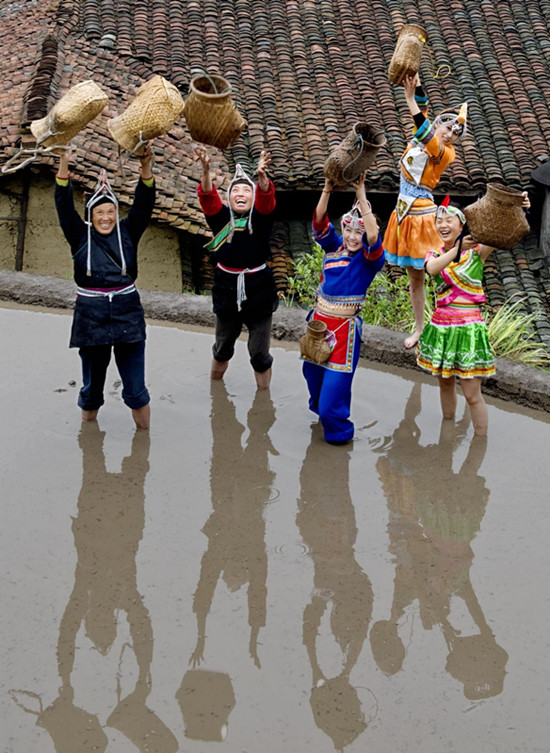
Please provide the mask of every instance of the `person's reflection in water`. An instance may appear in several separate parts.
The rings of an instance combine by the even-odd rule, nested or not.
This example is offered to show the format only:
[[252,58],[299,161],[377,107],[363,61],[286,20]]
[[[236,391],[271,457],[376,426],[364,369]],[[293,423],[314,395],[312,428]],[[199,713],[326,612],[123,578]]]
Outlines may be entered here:
[[[296,522],[314,565],[314,588],[310,602],[305,608],[303,616],[303,639],[311,665],[313,685],[310,700],[315,722],[320,729],[331,738],[336,750],[340,751],[356,739],[368,726],[355,688],[350,681],[350,675],[361,653],[372,614],[373,594],[370,580],[356,560],[354,549],[357,533],[355,514],[349,491],[349,464],[351,453],[350,447],[336,447],[325,444],[319,424],[312,428],[312,439],[303,463],[300,476],[301,491]],[[322,618],[328,608],[330,612],[330,630],[342,654],[342,670],[334,677],[327,677],[323,671],[317,649],[317,638]]]
[[96,422],[83,424],[78,440],[83,454],[83,480],[78,502],[78,516],[73,519],[72,528],[78,558],[73,589],[60,624],[57,657],[61,685],[58,698],[38,716],[37,725],[46,729],[52,738],[57,753],[104,751],[108,740],[96,715],[91,714],[75,705],[71,676],[74,668],[76,639],[82,623],[87,637],[103,657],[108,654],[116,638],[119,612],[124,612],[128,621],[138,672],[134,690],[124,698],[120,698],[119,680],[114,676],[112,691],[118,690],[119,702],[105,723],[121,732],[143,753],[172,753],[178,750],[177,740],[163,722],[146,705],[146,700],[151,691],[151,670],[153,638],[150,616],[137,589],[136,572],[136,557],[144,526],[144,485],[149,466],[149,432],[136,431],[132,444],[131,455],[123,460],[120,473],[107,473],[103,448],[104,435]]
[[[378,460],[377,467],[388,503],[390,548],[395,560],[394,593],[390,619],[373,624],[370,639],[374,657],[380,669],[387,674],[395,674],[401,669],[405,658],[405,648],[398,632],[398,624],[409,605],[418,600],[422,626],[428,630],[439,624],[448,647],[446,670],[463,684],[465,696],[471,700],[496,696],[502,691],[508,655],[497,643],[476,597],[469,575],[474,555],[470,544],[479,530],[489,496],[489,492],[479,471],[485,455],[487,440],[483,437],[473,437],[467,456],[458,472],[453,472],[453,454],[463,439],[468,423],[466,415],[456,427],[443,420],[438,444],[423,447],[419,444],[420,432],[415,420],[420,410],[420,384],[412,388],[404,417],[388,446],[381,448],[386,454]],[[479,632],[465,637],[451,623],[451,600],[456,597],[463,600]]]
[[200,575],[192,606],[197,618],[197,643],[189,661],[194,669],[188,671],[176,696],[182,710],[187,738],[203,740],[223,740],[227,733],[228,717],[236,701],[228,674],[196,669],[204,660],[206,637],[206,622],[220,577],[232,593],[247,585],[249,637],[249,654],[256,667],[261,667],[258,651],[259,630],[266,625],[267,573],[267,555],[265,545],[264,507],[271,495],[274,475],[269,466],[269,454],[276,454],[268,434],[275,420],[275,411],[269,392],[257,391],[247,417],[249,433],[243,449],[242,438],[245,428],[237,421],[235,404],[229,399],[224,382],[213,382],[211,386],[212,403],[211,416],[213,443],[210,479],[213,511],[202,530],[209,542],[201,561]]

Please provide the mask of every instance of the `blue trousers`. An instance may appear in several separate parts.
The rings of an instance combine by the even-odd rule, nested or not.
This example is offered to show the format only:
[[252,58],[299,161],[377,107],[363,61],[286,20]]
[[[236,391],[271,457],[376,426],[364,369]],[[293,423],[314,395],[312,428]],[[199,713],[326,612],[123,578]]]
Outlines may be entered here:
[[320,417],[326,441],[331,442],[344,442],[352,439],[354,432],[354,423],[349,419],[351,403],[351,390],[352,382],[359,356],[359,348],[356,348],[357,355],[354,359],[353,372],[337,372],[307,361],[303,362],[303,373],[307,383],[310,395],[309,408]]
[[78,406],[84,410],[96,410],[104,404],[104,388],[107,370],[113,349],[117,367],[123,384],[122,397],[125,404],[132,409],[138,409],[146,405],[151,401],[144,379],[145,341],[131,343],[122,343],[111,345],[98,345],[83,347],[79,349],[82,365],[83,386],[79,393]]

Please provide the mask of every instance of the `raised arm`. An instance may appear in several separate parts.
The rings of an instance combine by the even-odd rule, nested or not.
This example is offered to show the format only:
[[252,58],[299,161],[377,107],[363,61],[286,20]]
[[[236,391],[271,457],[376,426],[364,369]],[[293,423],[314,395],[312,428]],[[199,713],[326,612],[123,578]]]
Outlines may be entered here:
[[318,202],[314,212],[314,226],[322,226],[325,221],[327,214],[328,205],[331,193],[333,189],[333,183],[327,178],[325,178],[325,182]]
[[213,187],[210,169],[210,157],[205,147],[197,147],[194,149],[195,159],[200,161],[202,168],[201,187],[203,192],[210,193]]
[[60,225],[64,235],[74,253],[86,228],[84,222],[74,207],[74,203],[72,187],[70,182],[69,167],[70,157],[68,149],[60,155],[57,174],[56,174],[55,197],[55,203]]
[[411,114],[417,126],[416,119],[420,114],[424,120],[425,117],[420,108],[416,96],[417,87],[421,87],[419,76],[417,75],[407,75],[403,82],[403,86],[405,94],[405,98]]
[[266,192],[270,189],[270,181],[267,175],[267,170],[271,163],[271,154],[263,149],[260,154],[257,171],[258,179],[258,185],[261,191]]
[[364,180],[365,182],[366,173],[362,172],[352,184],[356,192],[356,197],[358,201],[364,225],[368,246],[373,246],[379,238],[379,228],[370,203],[367,199]]
[[126,219],[127,227],[133,242],[136,246],[148,225],[152,215],[155,199],[155,188],[154,177],[152,171],[152,152],[150,147],[147,143],[143,154],[140,158],[141,167],[140,170],[140,179],[136,188],[134,200]]
[[273,213],[276,207],[275,188],[272,182],[267,175],[267,170],[271,162],[271,153],[262,150],[258,164],[257,172],[258,180],[258,189],[255,196],[255,207],[256,211],[263,215],[268,215]]

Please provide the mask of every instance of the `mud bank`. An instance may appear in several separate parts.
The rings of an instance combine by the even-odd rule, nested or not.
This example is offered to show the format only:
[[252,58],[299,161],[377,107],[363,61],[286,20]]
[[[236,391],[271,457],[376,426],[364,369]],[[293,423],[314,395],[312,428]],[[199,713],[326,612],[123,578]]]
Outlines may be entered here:
[[[538,410],[550,412],[550,379],[548,373],[502,359],[496,359],[497,375],[484,383],[485,394]],[[75,294],[75,286],[73,281],[44,276],[0,270],[0,299],[28,305],[38,305],[57,308],[72,308]],[[198,326],[213,327],[215,319],[211,309],[211,299],[207,296],[140,290],[146,316],[156,320],[178,322]],[[403,349],[403,333],[395,332],[378,327],[365,325],[363,335],[362,357],[369,361],[396,367],[409,368],[418,371],[413,353]],[[304,331],[304,311],[281,306],[274,316],[273,337],[278,340],[296,341]]]

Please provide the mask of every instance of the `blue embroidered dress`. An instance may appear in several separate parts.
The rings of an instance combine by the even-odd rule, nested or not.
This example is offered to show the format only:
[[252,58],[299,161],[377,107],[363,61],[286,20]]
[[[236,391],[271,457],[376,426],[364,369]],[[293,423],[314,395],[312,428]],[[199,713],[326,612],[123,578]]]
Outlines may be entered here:
[[349,419],[351,402],[351,384],[360,354],[362,320],[359,314],[366,296],[367,289],[384,264],[384,252],[380,236],[373,246],[368,246],[363,234],[363,249],[352,253],[344,247],[342,239],[326,216],[321,224],[313,223],[314,238],[325,251],[321,277],[316,293],[316,306],[307,318],[325,321],[335,340],[334,348],[327,362],[319,364],[304,358],[303,369],[310,395],[309,408],[320,416],[326,440],[330,442],[345,442],[353,438],[354,426]]

